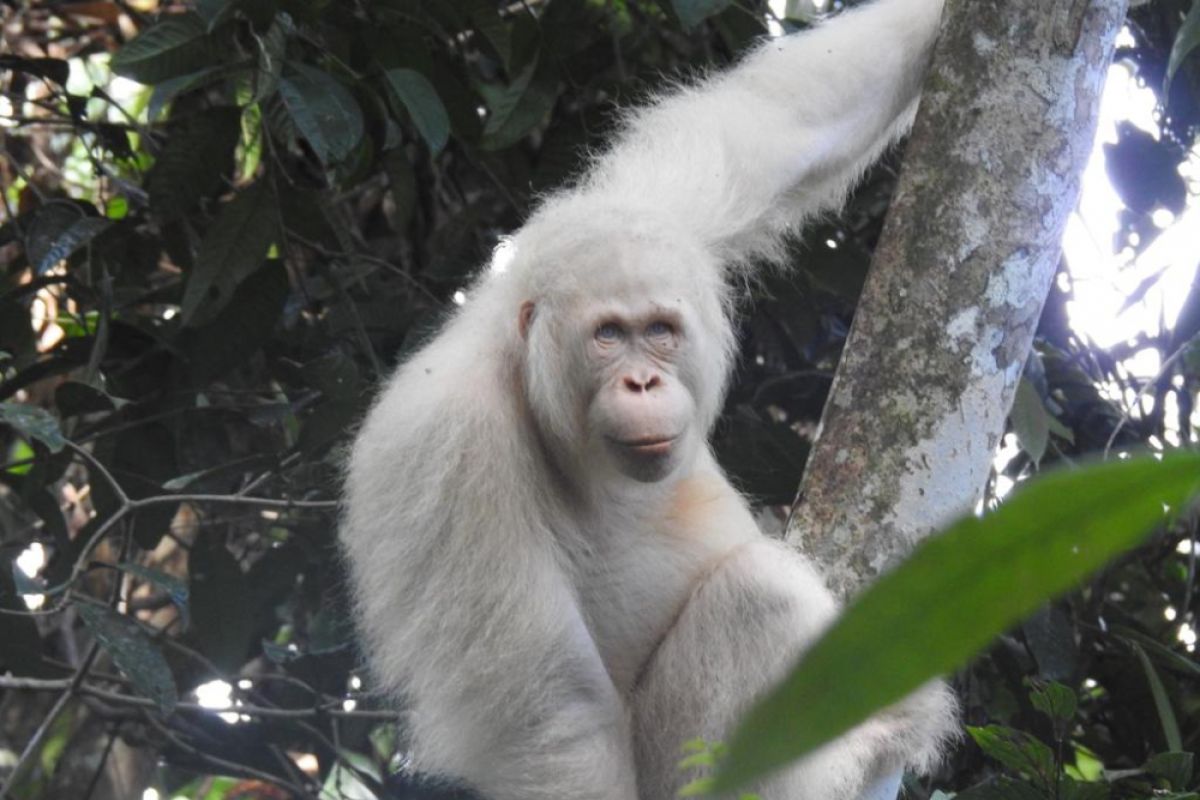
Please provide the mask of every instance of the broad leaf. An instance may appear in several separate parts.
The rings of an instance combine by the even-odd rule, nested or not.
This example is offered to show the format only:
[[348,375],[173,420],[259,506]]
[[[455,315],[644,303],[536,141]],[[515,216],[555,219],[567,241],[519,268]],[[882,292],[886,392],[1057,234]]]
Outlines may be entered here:
[[1200,483],[1200,454],[1188,453],[1099,464],[1088,468],[1051,474],[1030,483],[993,513],[981,518],[970,516],[922,543],[907,561],[866,590],[807,653],[790,676],[751,711],[731,742],[729,764],[718,776],[718,788],[726,791],[802,756],[935,677],[961,665],[988,642],[1049,599],[1066,590],[1121,551],[1138,543],[1150,527],[1163,518],[1164,506],[1179,509]]
[[684,27],[688,29],[696,27],[706,19],[724,10],[732,4],[732,0],[672,0],[671,4]]
[[1074,690],[1062,684],[1052,681],[1044,682],[1038,681],[1031,686],[1030,701],[1034,708],[1046,715],[1054,722],[1056,729],[1061,730],[1072,721],[1077,709],[1078,701]]
[[188,115],[169,127],[169,138],[146,179],[152,209],[157,216],[166,220],[172,220],[188,212],[203,198],[213,196],[225,187],[225,178],[232,173],[234,152],[240,133],[240,112],[234,108],[213,108],[202,114]]
[[1048,746],[1028,733],[999,725],[990,725],[983,727],[968,726],[967,731],[984,753],[1013,771],[1038,781],[1048,788],[1052,788],[1056,772],[1054,753]]
[[1021,378],[1018,385],[1013,407],[1010,413],[1010,419],[1022,450],[1030,456],[1035,463],[1039,463],[1044,455],[1049,439],[1049,415],[1035,386],[1027,378]]
[[278,211],[265,178],[243,191],[223,207],[200,244],[195,266],[189,276],[181,304],[182,319],[186,323],[211,319],[229,300],[237,286],[263,264],[268,250],[278,235]]
[[[76,213],[74,221],[70,225],[53,236],[41,241],[44,247],[30,248],[29,253],[31,264],[37,274],[44,274],[60,262],[87,244],[114,224],[112,220],[102,217],[80,216]],[[40,214],[32,227],[30,238],[35,239],[45,232],[41,223],[43,218]]]
[[1166,781],[1170,788],[1177,791],[1183,791],[1191,784],[1194,771],[1194,753],[1173,751],[1154,755],[1146,763],[1144,769],[1149,773]]
[[227,73],[223,67],[211,66],[203,69],[166,80],[157,84],[151,94],[147,107],[147,118],[151,121],[157,120],[165,108],[177,97],[195,89],[205,86],[223,77]]
[[332,165],[346,158],[362,138],[364,126],[361,110],[349,90],[328,73],[309,65],[291,63],[280,79],[278,90],[289,115],[297,130],[308,142],[323,164]]
[[448,139],[450,124],[447,112],[432,84],[421,73],[411,69],[389,69],[384,74],[391,96],[406,109],[416,128],[435,154],[441,151]]
[[147,84],[153,84],[211,66],[216,59],[216,53],[208,34],[204,20],[198,14],[190,13],[166,15],[127,44],[112,57],[111,70],[122,76]]
[[1160,721],[1163,731],[1165,741],[1169,750],[1175,752],[1183,751],[1182,737],[1170,699],[1160,677],[1144,651],[1139,645],[1133,644],[1133,650],[1145,674]]
[[66,441],[61,432],[57,419],[47,411],[38,407],[22,403],[4,402],[0,404],[0,424],[9,426],[28,439],[34,439],[43,443],[53,452],[59,452],[65,447]]
[[543,58],[533,60],[507,87],[499,89],[481,88],[488,104],[489,114],[484,132],[483,149],[494,150],[506,148],[517,142],[543,121],[554,105],[557,95],[557,82],[551,69],[542,65]]
[[116,665],[130,680],[139,693],[155,701],[163,712],[170,711],[178,701],[177,690],[171,672],[162,654],[143,629],[132,620],[107,607],[88,602],[78,602],[76,606],[81,618]]
[[1168,96],[1170,84],[1179,68],[1187,57],[1200,47],[1200,3],[1193,2],[1189,12],[1178,32],[1170,54],[1165,76],[1165,82],[1163,96]]
[[24,234],[24,245],[29,264],[42,274],[61,259],[50,260],[48,257],[52,252],[60,238],[76,223],[88,216],[84,207],[69,201],[59,200],[44,204],[35,210]]

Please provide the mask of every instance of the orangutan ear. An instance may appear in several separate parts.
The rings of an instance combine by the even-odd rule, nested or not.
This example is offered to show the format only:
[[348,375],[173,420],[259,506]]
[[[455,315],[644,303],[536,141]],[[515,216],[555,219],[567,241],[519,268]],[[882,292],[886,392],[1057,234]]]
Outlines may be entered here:
[[527,340],[529,329],[535,315],[535,305],[533,301],[525,301],[520,308],[518,321],[519,331],[522,338]]

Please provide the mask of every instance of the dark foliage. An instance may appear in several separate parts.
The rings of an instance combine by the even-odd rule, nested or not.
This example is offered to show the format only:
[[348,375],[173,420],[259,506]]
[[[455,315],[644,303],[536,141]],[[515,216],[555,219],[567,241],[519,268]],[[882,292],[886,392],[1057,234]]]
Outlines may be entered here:
[[[440,322],[503,234],[519,225],[538,195],[568,181],[615,123],[612,111],[697,70],[728,63],[767,29],[764,7],[755,0],[372,0],[199,0],[193,5],[149,1],[3,4],[0,260],[0,676],[0,746],[20,756],[16,775],[0,764],[0,781],[18,797],[128,797],[119,774],[185,797],[266,798],[369,791],[380,797],[460,796],[403,770],[403,725],[361,681],[339,580],[335,533],[339,454],[380,377]],[[1179,634],[1197,610],[1193,521],[1175,527],[1005,637],[960,679],[969,723],[980,726],[935,786],[975,787],[969,797],[1136,797],[1195,788],[1189,760],[1165,751],[1192,750],[1200,730],[1199,670]],[[768,508],[790,503],[894,183],[894,157],[870,174],[843,215],[816,228],[796,248],[797,271],[748,291],[741,363],[716,440],[719,457],[743,488]],[[1195,284],[1175,327],[1108,353],[1086,345],[1066,325],[1067,290],[1052,296],[1013,422],[1025,450],[1004,469],[1015,480],[1050,462],[1158,441],[1192,443],[1200,363],[1189,348],[1200,328],[1200,283]],[[1145,249],[1157,233],[1153,212],[1183,209],[1188,194],[1175,168],[1196,139],[1200,58],[1190,57],[1173,77],[1168,133],[1158,140],[1131,129],[1110,149],[1109,170],[1127,207],[1125,245]],[[1159,88],[1187,2],[1158,0],[1136,11],[1128,58]],[[1130,379],[1123,361],[1145,348],[1176,358],[1147,385]],[[200,706],[194,691],[219,680],[232,692],[234,725]],[[1099,765],[1128,772],[1119,784],[1083,783]],[[1155,401],[1128,415],[1131,390]],[[46,563],[35,572],[16,564],[40,552]]]

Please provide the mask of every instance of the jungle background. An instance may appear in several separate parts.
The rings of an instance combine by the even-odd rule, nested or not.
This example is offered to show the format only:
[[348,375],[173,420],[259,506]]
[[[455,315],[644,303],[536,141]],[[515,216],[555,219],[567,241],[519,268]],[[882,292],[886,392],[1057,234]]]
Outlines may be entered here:
[[[0,12],[0,614],[0,790],[14,798],[421,798],[455,794],[405,771],[403,723],[372,690],[361,668],[342,591],[335,535],[340,456],[378,381],[470,294],[470,279],[541,194],[570,180],[615,126],[615,111],[702,69],[727,64],[766,34],[805,26],[813,7],[797,1],[780,10],[749,0],[201,0],[195,3],[3,0]],[[954,678],[969,733],[940,774],[908,784],[917,798],[1200,798],[1192,755],[1200,735],[1200,666],[1195,659],[1197,516],[1172,517],[1147,542],[1004,636]],[[900,150],[870,171],[842,215],[817,223],[795,247],[795,270],[748,289],[741,331],[742,358],[714,442],[723,466],[776,526],[794,495],[897,174]],[[1105,350],[1070,326],[1073,281],[1065,266],[1046,307],[985,507],[1040,470],[1134,450],[1194,448],[1200,423],[1200,280],[1185,293],[1179,315]],[[1200,3],[1152,0],[1133,9],[1117,56],[1158,99],[1153,132],[1127,124],[1105,149],[1108,176],[1124,207],[1114,249],[1131,264],[1200,195]],[[1156,292],[1161,270],[1128,293],[1131,308]],[[1132,366],[1156,353],[1151,375]]]

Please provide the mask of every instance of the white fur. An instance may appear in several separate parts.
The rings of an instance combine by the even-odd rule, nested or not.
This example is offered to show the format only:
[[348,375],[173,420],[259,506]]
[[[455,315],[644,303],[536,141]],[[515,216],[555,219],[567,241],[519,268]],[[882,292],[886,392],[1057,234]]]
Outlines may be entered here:
[[[942,0],[880,0],[804,34],[766,42],[734,70],[664,97],[630,117],[622,134],[579,184],[548,199],[513,239],[515,258],[507,270],[484,275],[443,331],[392,376],[360,431],[350,459],[341,532],[369,662],[379,681],[409,709],[417,769],[466,782],[490,800],[667,800],[688,777],[676,769],[681,742],[697,736],[724,741],[747,704],[780,676],[835,613],[834,603],[807,561],[759,533],[746,505],[718,469],[705,441],[719,410],[734,349],[728,281],[754,259],[778,257],[780,241],[809,215],[838,205],[861,170],[909,125]],[[589,376],[570,336],[578,316],[605,303],[634,303],[648,298],[679,311],[689,336],[677,377],[693,401],[695,421],[675,470],[657,483],[637,483],[596,464],[581,446],[581,394]],[[759,788],[768,800],[828,800],[853,797],[901,767],[928,767],[953,723],[952,702],[935,686],[878,716]],[[523,337],[519,321],[524,303],[534,303],[532,330]]]

